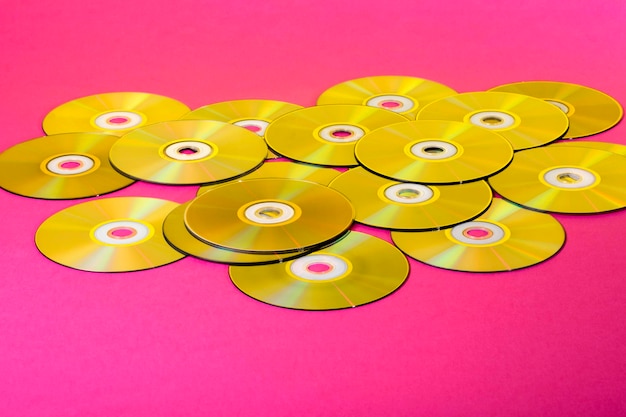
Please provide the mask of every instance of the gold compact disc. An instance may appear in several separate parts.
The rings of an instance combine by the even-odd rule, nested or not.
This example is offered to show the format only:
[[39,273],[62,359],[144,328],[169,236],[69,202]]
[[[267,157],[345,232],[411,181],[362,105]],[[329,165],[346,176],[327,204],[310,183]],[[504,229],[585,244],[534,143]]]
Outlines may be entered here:
[[277,119],[267,128],[265,138],[270,148],[279,154],[294,160],[318,165],[337,166],[354,166],[358,165],[354,155],[354,149],[357,141],[372,130],[395,123],[406,122],[407,118],[399,114],[372,107],[357,105],[325,105],[305,108],[291,112]]
[[497,133],[486,131],[470,124],[450,121],[428,120],[419,120],[396,124],[376,130],[366,136],[356,145],[355,154],[359,162],[368,169],[378,174],[401,181],[437,184],[458,183],[484,178],[504,168],[513,158],[513,149],[507,140]]
[[[238,178],[238,180],[242,180],[262,178],[272,178],[295,179],[305,180],[318,183],[323,185],[327,185],[342,172],[337,170],[318,166],[287,161],[275,161],[273,162],[266,162],[257,169],[245,175]],[[201,186],[197,194],[198,195],[223,184]]]
[[417,120],[449,120],[469,123],[502,135],[509,141],[515,150],[525,149],[544,145],[562,137],[568,129],[569,123],[568,117],[555,106],[540,99],[518,94],[492,91],[490,92],[477,92],[460,94],[435,101],[424,107],[417,115]]
[[548,146],[516,153],[513,162],[504,170],[488,180],[493,189],[503,197],[520,205],[542,211],[565,213],[596,213],[616,210],[626,206],[626,188],[623,181],[626,176],[626,157],[615,153],[591,148],[556,146]]
[[206,192],[192,200],[185,213],[185,223],[192,234],[210,244],[233,250],[244,252],[275,252],[279,253],[306,250],[335,239],[350,227],[354,218],[354,210],[351,204],[341,193],[319,184],[307,181],[286,179],[253,179],[222,185]]
[[378,300],[390,294],[400,287],[408,276],[409,266],[406,258],[396,247],[381,239],[360,232],[349,232],[346,236],[334,244],[300,258],[277,264],[257,266],[229,266],[230,278],[238,288],[250,297],[271,305],[295,309],[310,310],[328,310],[354,307]]
[[620,144],[604,142],[574,140],[570,141],[556,142],[549,145],[551,147],[577,147],[590,148],[608,151],[621,155],[626,156],[626,146]]
[[322,93],[318,99],[317,105],[336,104],[350,104],[365,105],[385,109],[405,115],[408,119],[413,119],[421,107],[431,102],[457,93],[456,91],[440,83],[420,78],[408,76],[375,76],[355,79],[343,82],[333,86]]
[[17,144],[0,154],[0,187],[10,192],[24,196],[45,199],[72,199],[96,196],[118,190],[132,184],[134,180],[122,175],[113,168],[109,162],[109,152],[118,137],[99,133],[71,133],[41,137]]
[[184,221],[184,213],[189,203],[185,203],[172,210],[166,218],[163,225],[163,230],[165,237],[170,244],[177,249],[189,255],[202,259],[210,261],[231,264],[260,264],[280,262],[289,259],[304,255],[307,252],[293,252],[281,254],[273,253],[246,253],[229,250],[210,245],[198,239],[188,231]]
[[398,182],[375,175],[360,167],[357,167],[343,173],[330,183],[330,187],[342,193],[351,201],[356,211],[355,220],[360,223],[380,228],[422,230],[443,228],[475,218],[485,211],[491,203],[492,197],[491,187],[484,181],[476,181],[465,184],[445,185],[436,186],[406,182]]
[[[264,138],[268,126],[273,120],[287,113],[304,108],[302,106],[286,102],[273,100],[252,99],[250,100],[235,100],[216,103],[204,106],[194,110],[182,117],[184,119],[190,119],[215,120],[234,124],[245,128]],[[274,159],[279,156],[268,150],[268,159]]]
[[426,264],[445,269],[470,272],[493,272],[514,270],[534,265],[551,257],[559,251],[565,242],[565,232],[560,223],[551,215],[522,208],[496,197],[488,211],[473,221],[465,222],[443,230],[424,232],[392,232],[392,239],[398,248],[411,257]]
[[88,96],[72,100],[57,107],[46,115],[43,122],[43,130],[49,135],[59,133],[82,132],[100,132],[120,136],[134,129],[148,124],[177,119],[190,111],[189,107],[174,99],[160,95],[138,92],[112,92]]
[[163,222],[168,213],[178,205],[174,202],[160,199],[144,197],[118,197],[85,202],[62,210],[51,216],[40,225],[35,235],[35,243],[42,254],[53,261],[75,269],[94,272],[119,272],[143,270],[169,264],[185,256],[170,246],[165,239],[162,232]]
[[267,154],[267,147],[262,138],[246,129],[223,122],[198,120],[179,120],[154,124],[137,129],[121,137],[111,148],[110,159],[113,166],[131,177],[151,182],[165,184],[197,184],[221,181],[245,174],[262,164]]
[[569,129],[563,138],[575,138],[593,135],[609,129],[614,126],[622,119],[623,109],[617,101],[605,93],[582,85],[560,82],[538,81],[531,81],[507,84],[493,88],[489,91],[495,91],[522,94],[545,100],[558,108],[568,116],[570,123]]

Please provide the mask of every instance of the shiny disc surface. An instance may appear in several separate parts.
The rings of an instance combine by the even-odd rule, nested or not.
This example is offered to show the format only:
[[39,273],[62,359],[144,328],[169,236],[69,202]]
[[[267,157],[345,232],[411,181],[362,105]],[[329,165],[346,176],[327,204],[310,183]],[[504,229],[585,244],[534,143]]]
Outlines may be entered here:
[[500,135],[466,123],[432,120],[419,120],[401,123],[379,129],[367,135],[356,145],[355,154],[359,162],[368,169],[381,175],[401,181],[440,184],[466,182],[486,177],[504,168],[513,158],[513,150],[509,142]]
[[132,184],[134,180],[122,175],[113,168],[109,161],[109,152],[118,137],[99,133],[71,133],[46,136],[20,143],[4,151],[0,156],[0,186],[10,192],[24,196],[45,199],[72,199],[96,196],[118,190]]
[[364,135],[375,129],[395,123],[406,122],[407,118],[399,114],[372,107],[357,105],[325,105],[305,108],[291,112],[275,120],[267,129],[265,138],[270,148],[279,154],[298,161],[319,165],[336,166],[354,166],[358,165],[354,155],[354,147]]
[[272,253],[246,253],[229,250],[210,245],[200,240],[190,233],[185,224],[184,219],[184,213],[189,203],[185,203],[172,210],[166,218],[163,225],[163,231],[166,239],[172,246],[189,255],[209,261],[231,264],[262,264],[279,262],[301,256],[306,252],[299,252],[278,254]]
[[351,204],[341,193],[319,184],[301,180],[279,179],[253,179],[224,185],[208,191],[197,197],[189,205],[185,213],[185,223],[192,234],[210,244],[242,252],[290,252],[309,249],[337,238],[351,226],[354,218],[354,210]]
[[[262,137],[265,137],[265,132],[270,123],[277,118],[292,111],[298,110],[303,108],[303,106],[281,101],[255,99],[257,100],[236,100],[216,103],[207,105],[194,110],[182,117],[182,119],[190,119],[215,120],[234,124],[245,128],[253,132]],[[268,150],[268,159],[274,159],[279,156]]]
[[169,212],[178,205],[174,202],[160,199],[143,197],[119,197],[89,201],[67,208],[51,216],[42,223],[36,232],[35,241],[38,248],[43,255],[62,265],[81,270],[96,272],[118,272],[142,270],[161,266],[182,259],[184,255],[172,248],[165,239],[162,232],[163,221]]
[[328,310],[354,307],[378,300],[388,295],[401,286],[408,276],[409,268],[406,257],[396,247],[383,240],[360,232],[351,232],[332,245],[298,259],[278,264],[258,266],[230,266],[229,271],[233,283],[243,292],[253,298],[272,305],[294,309],[313,310]]
[[351,201],[356,211],[355,221],[379,228],[423,230],[436,229],[457,224],[478,216],[488,208],[492,199],[491,187],[484,181],[476,181],[465,184],[430,186],[422,184],[397,182],[373,174],[359,166],[343,173],[330,183],[330,187],[342,193]]
[[506,169],[488,180],[493,189],[505,198],[523,206],[542,211],[565,213],[595,213],[615,210],[626,206],[626,190],[624,179],[626,175],[626,157],[615,153],[591,148],[556,146],[548,146],[516,153],[514,160]]
[[455,90],[442,84],[433,81],[415,77],[405,76],[374,76],[355,79],[340,83],[331,87],[322,93],[317,101],[317,105],[334,104],[354,104],[371,106],[393,111],[406,116],[412,121],[420,108],[429,103],[447,96],[457,94]]
[[424,107],[417,116],[417,120],[449,120],[469,123],[500,134],[508,140],[515,150],[520,150],[544,145],[562,137],[569,127],[569,119],[562,111],[555,106],[540,99],[520,94],[491,91],[493,92],[477,92],[460,94],[435,101]]
[[564,138],[575,138],[593,135],[609,129],[618,123],[623,118],[623,110],[621,106],[615,99],[600,91],[584,86],[570,83],[542,81],[530,81],[507,84],[493,88],[489,91],[507,92],[527,95],[542,99],[554,105],[560,109],[568,116],[570,123],[569,128]]
[[[276,161],[274,162],[266,162],[257,169],[236,179],[241,180],[268,178],[294,179],[305,180],[318,183],[323,185],[327,185],[342,172],[331,168],[326,168],[314,165],[305,164],[288,161]],[[201,186],[196,195],[204,194],[203,193],[222,184]]]
[[444,230],[425,232],[392,232],[393,242],[407,255],[423,263],[446,269],[470,272],[488,272],[507,271],[531,266],[543,261],[556,254],[565,243],[565,234],[563,228],[555,218],[548,214],[525,209],[503,200],[496,198],[487,212],[472,221],[463,223]]
[[190,111],[189,107],[174,99],[160,95],[138,92],[110,92],[79,98],[60,105],[47,114],[43,122],[43,129],[48,135],[60,133],[81,132],[100,132],[120,136],[132,130],[145,125],[179,118]]
[[111,148],[110,159],[115,168],[134,178],[161,184],[197,184],[222,181],[241,175],[258,167],[264,160],[268,149],[262,138],[243,128],[226,123],[215,121],[191,120],[180,120],[153,124],[133,131],[120,138]]

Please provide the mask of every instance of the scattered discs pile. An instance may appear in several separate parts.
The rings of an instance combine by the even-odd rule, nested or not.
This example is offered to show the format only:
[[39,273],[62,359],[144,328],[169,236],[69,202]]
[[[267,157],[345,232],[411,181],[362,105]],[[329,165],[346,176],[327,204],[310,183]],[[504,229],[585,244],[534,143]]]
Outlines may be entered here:
[[[38,249],[51,260],[71,268],[96,272],[127,272],[162,266],[189,255],[211,262],[227,263],[233,283],[248,296],[276,306],[309,310],[341,309],[366,304],[387,296],[400,287],[409,274],[406,255],[428,265],[457,271],[478,272],[510,271],[540,263],[555,255],[565,243],[565,231],[551,213],[598,213],[625,208],[626,146],[594,141],[554,141],[597,134],[619,123],[623,108],[610,96],[588,87],[558,82],[524,82],[495,87],[489,91],[460,94],[445,85],[416,77],[382,76],[350,80],[331,87],[320,95],[317,106],[307,107],[274,100],[239,100],[210,104],[194,110],[171,98],[147,93],[107,93],[76,99],[54,108],[43,120],[46,136],[21,143],[0,153],[0,187],[17,195],[45,199],[78,199],[114,192],[137,180],[170,185],[199,185],[196,197],[182,204],[145,197],[102,198],[78,204],[52,215],[39,226],[35,239]],[[393,244],[370,235],[350,230],[354,221],[391,232]],[[492,189],[505,198],[494,199]]]

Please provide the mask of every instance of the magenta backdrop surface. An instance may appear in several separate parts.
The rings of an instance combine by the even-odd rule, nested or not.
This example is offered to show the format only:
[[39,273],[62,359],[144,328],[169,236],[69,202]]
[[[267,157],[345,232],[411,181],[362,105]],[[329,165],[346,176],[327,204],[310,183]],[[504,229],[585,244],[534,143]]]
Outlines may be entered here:
[[[260,303],[239,292],[228,279],[227,267],[191,258],[148,271],[115,274],[82,272],[57,265],[39,254],[32,239],[42,220],[77,201],[46,201],[20,197],[0,190],[1,228],[0,265],[0,416],[379,416],[626,416],[626,329],[623,312],[626,300],[625,211],[591,216],[557,215],[567,233],[567,244],[557,256],[541,265],[509,273],[475,274],[440,270],[410,260],[411,274],[401,289],[383,300],[355,309],[325,312],[292,311]],[[67,0],[24,2],[6,0],[0,13],[1,122],[0,150],[42,135],[41,122],[49,110],[74,98],[109,91],[142,91],[171,96],[194,108],[224,100],[251,98],[283,100],[309,107],[327,87],[348,79],[374,75],[409,75],[434,80],[462,92],[483,90],[504,83],[529,80],[566,81],[600,89],[626,104],[625,4],[622,0],[593,1],[414,1],[212,1],[186,0],[178,2],[121,1],[93,2]],[[193,197],[197,188],[138,183],[108,196],[155,196],[183,203]],[[624,123],[592,139],[626,144]],[[355,226],[388,239],[389,234]]]

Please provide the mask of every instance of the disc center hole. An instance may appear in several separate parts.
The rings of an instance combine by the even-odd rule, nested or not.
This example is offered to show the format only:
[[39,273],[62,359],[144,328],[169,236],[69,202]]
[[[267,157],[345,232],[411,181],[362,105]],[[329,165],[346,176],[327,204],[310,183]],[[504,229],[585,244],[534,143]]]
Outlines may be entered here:
[[129,122],[129,119],[125,117],[120,116],[116,116],[109,119],[108,122],[114,124],[124,124]]
[[496,116],[488,116],[481,119],[482,122],[489,125],[497,125],[502,123],[505,121],[501,118]]
[[326,273],[332,270],[333,269],[332,265],[329,264],[324,262],[316,262],[306,266],[306,269],[308,272],[321,274]]
[[414,199],[419,197],[421,193],[418,190],[406,188],[407,189],[401,189],[396,192],[397,196],[403,199]]
[[131,237],[137,234],[136,230],[130,227],[117,227],[108,231],[107,234],[109,237],[117,239],[123,239]]
[[380,105],[381,107],[386,108],[397,108],[401,106],[403,104],[399,102],[394,100],[386,100],[380,103]]
[[579,182],[582,180],[582,176],[579,175],[574,173],[564,173],[557,176],[558,181],[563,182],[561,183],[566,183],[570,184]]
[[60,164],[59,163],[60,168],[71,170],[79,168],[83,166],[83,164],[79,161],[65,161]]
[[270,207],[265,207],[267,208],[262,208],[256,211],[257,216],[268,219],[275,219],[279,217],[283,214],[283,211],[278,208]]
[[340,130],[336,130],[331,133],[331,134],[334,138],[338,138],[340,139],[344,138],[348,138],[352,136],[353,134],[353,132],[347,130],[341,129]]
[[472,227],[463,231],[463,235],[468,238],[476,240],[480,240],[489,238],[493,235],[492,231],[486,228],[478,227]]
[[247,125],[241,126],[248,130],[252,132],[257,133],[261,131],[262,130],[261,127],[254,125],[250,124],[252,125]]
[[198,153],[200,151],[199,148],[190,146],[184,146],[177,150],[177,151],[179,154],[191,155]]
[[440,154],[444,152],[445,150],[444,148],[436,146],[429,146],[425,148],[424,147],[423,151],[428,154],[434,155],[435,154]]

